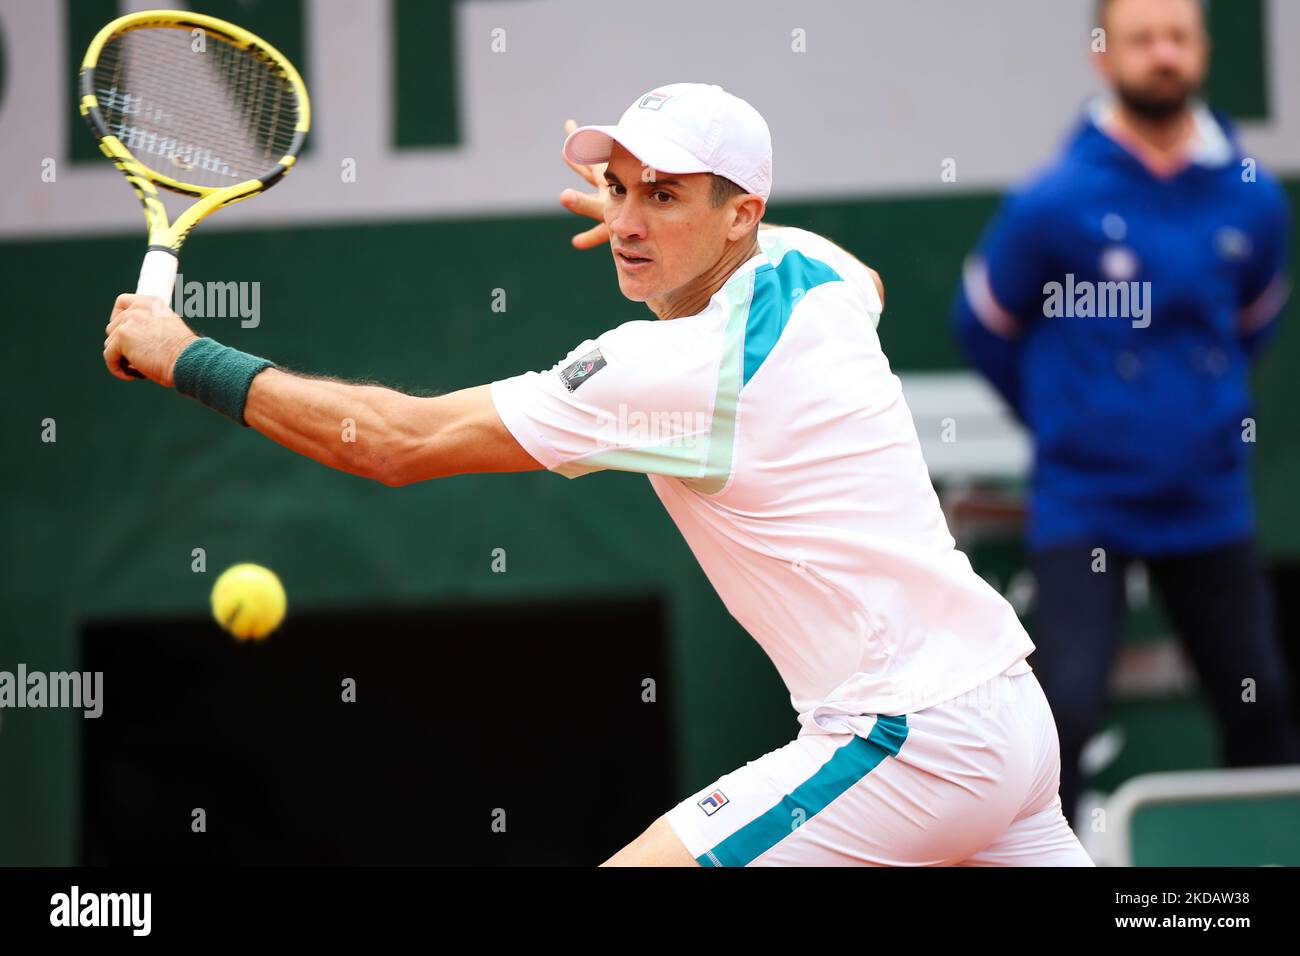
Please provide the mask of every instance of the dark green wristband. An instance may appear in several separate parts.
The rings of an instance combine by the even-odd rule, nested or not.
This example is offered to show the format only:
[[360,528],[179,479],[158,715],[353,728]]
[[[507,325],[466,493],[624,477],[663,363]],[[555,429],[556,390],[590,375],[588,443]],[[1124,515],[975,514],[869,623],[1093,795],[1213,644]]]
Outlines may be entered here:
[[244,416],[244,409],[253,378],[260,372],[274,365],[272,361],[251,355],[223,345],[210,338],[200,338],[188,346],[177,359],[173,371],[173,379],[176,390],[227,416],[241,425],[247,426]]

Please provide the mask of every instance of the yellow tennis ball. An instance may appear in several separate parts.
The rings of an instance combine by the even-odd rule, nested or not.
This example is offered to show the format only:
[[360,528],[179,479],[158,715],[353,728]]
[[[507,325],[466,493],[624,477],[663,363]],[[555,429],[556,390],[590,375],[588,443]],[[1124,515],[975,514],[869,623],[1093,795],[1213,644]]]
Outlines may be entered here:
[[249,563],[242,563],[230,567],[219,576],[213,587],[211,601],[213,616],[221,626],[239,640],[264,638],[279,626],[285,614],[287,603],[285,591],[278,577],[269,568]]

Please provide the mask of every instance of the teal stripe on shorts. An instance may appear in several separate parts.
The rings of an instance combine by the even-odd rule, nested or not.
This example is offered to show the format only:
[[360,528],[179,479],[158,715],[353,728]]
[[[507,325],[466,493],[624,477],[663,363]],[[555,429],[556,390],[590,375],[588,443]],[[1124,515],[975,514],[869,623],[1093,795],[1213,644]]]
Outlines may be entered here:
[[873,770],[885,757],[898,754],[908,734],[906,716],[883,716],[878,718],[869,736],[865,738],[857,737],[843,746],[810,778],[770,809],[737,831],[697,859],[702,866],[745,866],[791,834],[796,813],[802,809],[804,824]]

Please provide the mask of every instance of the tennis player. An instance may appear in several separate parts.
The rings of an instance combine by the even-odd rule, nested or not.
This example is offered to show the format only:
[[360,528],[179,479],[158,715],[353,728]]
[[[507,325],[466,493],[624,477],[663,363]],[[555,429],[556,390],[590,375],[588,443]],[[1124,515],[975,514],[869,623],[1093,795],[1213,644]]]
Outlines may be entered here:
[[[601,223],[574,241],[585,248],[609,240],[620,290],[653,312],[582,343],[551,367],[434,398],[298,375],[195,334],[159,300],[120,295],[108,325],[103,357],[110,373],[124,379],[118,360],[323,464],[395,486],[454,474],[547,469],[571,478],[606,469],[644,472],[730,612],[764,648],[789,689],[800,730],[792,741],[690,794],[607,862],[616,865],[1090,865],[1060,810],[1058,737],[1050,708],[1025,660],[1034,647],[1012,609],[955,548],[927,472],[910,413],[876,335],[883,293],[872,271],[826,238],[803,230],[761,224],[772,183],[772,147],[766,122],[750,104],[710,84],[672,84],[639,96],[616,125],[573,128],[564,143],[565,158],[601,188],[596,196],[565,192],[568,208],[601,216]],[[341,441],[341,421],[354,419],[356,441]]]

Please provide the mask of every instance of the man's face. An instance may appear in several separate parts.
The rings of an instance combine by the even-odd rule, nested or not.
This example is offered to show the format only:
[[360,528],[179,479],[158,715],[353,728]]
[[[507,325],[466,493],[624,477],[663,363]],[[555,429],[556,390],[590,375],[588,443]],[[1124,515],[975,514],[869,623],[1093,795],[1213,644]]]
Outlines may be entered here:
[[1155,119],[1167,117],[1179,112],[1203,84],[1208,61],[1208,42],[1198,0],[1114,0],[1106,11],[1106,52],[1097,55],[1098,68],[1123,104],[1139,115]]
[[620,288],[626,298],[639,302],[660,299],[680,289],[713,267],[723,255],[731,222],[730,203],[714,208],[710,203],[711,176],[707,173],[685,174],[662,173],[648,168],[616,142],[604,175],[610,187],[604,209],[604,220],[611,232],[611,246]]

